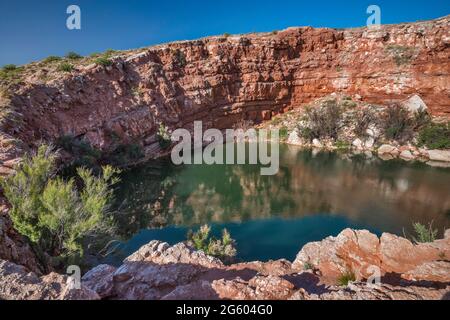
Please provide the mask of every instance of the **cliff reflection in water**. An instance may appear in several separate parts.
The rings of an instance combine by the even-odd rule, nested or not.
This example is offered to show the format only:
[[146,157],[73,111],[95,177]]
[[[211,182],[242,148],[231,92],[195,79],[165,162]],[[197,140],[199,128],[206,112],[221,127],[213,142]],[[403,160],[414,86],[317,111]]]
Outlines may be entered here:
[[261,176],[257,165],[198,165],[172,166],[169,160],[152,162],[124,173],[117,191],[117,201],[120,205],[118,224],[122,235],[127,239],[142,229],[172,226],[192,226],[207,223],[218,223],[239,222],[274,218],[297,219],[308,216],[320,215],[343,217],[355,224],[381,232],[386,231],[401,234],[405,226],[407,231],[413,222],[427,223],[432,220],[439,229],[450,225],[450,169],[435,168],[419,163],[407,163],[395,160],[385,162],[375,157],[368,159],[363,156],[350,156],[343,154],[326,152],[316,153],[289,146],[281,145],[280,150],[280,172],[274,176]]

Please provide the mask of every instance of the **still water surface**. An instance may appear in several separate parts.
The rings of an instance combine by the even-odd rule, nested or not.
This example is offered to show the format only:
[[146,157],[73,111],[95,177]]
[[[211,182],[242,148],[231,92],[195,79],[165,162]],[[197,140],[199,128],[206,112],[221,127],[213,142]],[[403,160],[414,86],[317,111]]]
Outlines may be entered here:
[[383,161],[375,157],[355,156],[329,152],[316,153],[292,146],[280,145],[280,170],[276,176],[261,176],[258,165],[194,165],[174,166],[167,160],[151,162],[123,173],[116,195],[120,213],[118,220],[121,236],[126,239],[115,253],[106,258],[108,263],[118,264],[122,259],[153,239],[166,241],[172,244],[185,240],[187,231],[206,223],[212,225],[214,233],[219,235],[222,228],[226,227],[237,241],[238,260],[265,260],[283,258],[294,259],[296,254],[305,243],[320,240],[331,235],[336,235],[345,228],[365,228],[377,234],[388,232],[399,234],[411,233],[411,222],[432,223],[441,231],[450,225],[450,169],[431,167],[421,163],[409,163],[399,160]]

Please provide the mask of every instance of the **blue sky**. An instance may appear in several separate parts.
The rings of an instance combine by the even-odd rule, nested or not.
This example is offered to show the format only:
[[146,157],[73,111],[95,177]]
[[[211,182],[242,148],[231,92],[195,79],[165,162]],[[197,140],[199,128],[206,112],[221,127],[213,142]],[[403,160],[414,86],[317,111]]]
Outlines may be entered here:
[[[230,0],[226,1],[214,0],[207,1],[197,0],[146,0],[0,0],[0,65],[11,63],[20,64],[41,59],[49,55],[63,55],[69,51],[75,51],[83,55],[108,49],[131,49],[176,40],[184,40],[226,33],[242,33],[277,30],[292,26],[334,27],[338,28],[364,26],[367,18],[366,9],[371,3],[381,6],[383,24],[432,19],[450,14],[450,0],[349,0],[335,1],[323,0],[318,1],[304,0],[275,1],[257,0]],[[66,27],[66,8],[73,3],[81,8],[82,29],[69,31]]]

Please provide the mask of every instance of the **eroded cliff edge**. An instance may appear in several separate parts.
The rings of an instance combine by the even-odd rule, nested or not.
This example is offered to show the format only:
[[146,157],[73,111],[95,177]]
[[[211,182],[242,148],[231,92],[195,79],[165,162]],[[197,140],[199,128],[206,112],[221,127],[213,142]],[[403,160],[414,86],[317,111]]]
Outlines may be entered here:
[[104,149],[117,140],[142,144],[148,157],[158,152],[156,133],[160,122],[170,127],[191,127],[194,120],[202,120],[204,127],[228,128],[243,120],[260,121],[269,119],[274,115],[334,92],[360,95],[365,102],[386,104],[404,99],[413,94],[421,95],[433,115],[450,116],[449,84],[450,80],[450,16],[438,20],[396,25],[386,25],[375,31],[365,28],[342,30],[305,27],[288,29],[274,33],[213,37],[115,53],[111,65],[105,66],[90,63],[86,58],[69,73],[60,72],[50,65],[41,62],[30,64],[20,79],[3,91],[1,100],[2,110],[2,148],[0,155],[4,171],[11,167],[24,150],[42,140],[51,141],[68,134],[85,139],[95,146]]

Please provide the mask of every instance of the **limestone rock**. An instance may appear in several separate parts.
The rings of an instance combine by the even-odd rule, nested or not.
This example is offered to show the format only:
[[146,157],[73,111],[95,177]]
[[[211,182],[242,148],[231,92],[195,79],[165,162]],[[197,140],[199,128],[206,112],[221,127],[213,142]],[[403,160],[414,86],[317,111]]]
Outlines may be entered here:
[[302,145],[303,143],[302,139],[299,136],[297,130],[295,130],[290,133],[286,142],[288,143],[286,144],[297,145]]
[[78,289],[70,287],[67,283],[67,276],[63,276],[55,273],[51,273],[42,277],[38,277],[35,273],[29,272],[26,268],[4,260],[0,260],[0,299],[9,300],[95,300],[100,298],[97,294],[83,285]]
[[401,158],[408,161],[411,160],[415,159],[415,157],[411,152],[410,150],[405,150],[401,152],[399,156]]
[[82,281],[84,285],[97,293],[101,298],[108,297],[114,295],[113,290],[113,275],[116,270],[116,268],[112,266],[103,264],[97,266],[89,271],[82,277]]
[[394,155],[398,155],[399,151],[398,150],[395,146],[384,144],[378,148],[378,154],[381,155],[387,154]]
[[413,95],[408,99],[402,102],[401,105],[406,108],[409,112],[413,113],[421,111],[427,111],[428,109],[427,105],[425,103],[421,98],[421,97],[417,95]]
[[429,158],[431,161],[435,161],[450,162],[450,150],[428,150],[428,154]]

